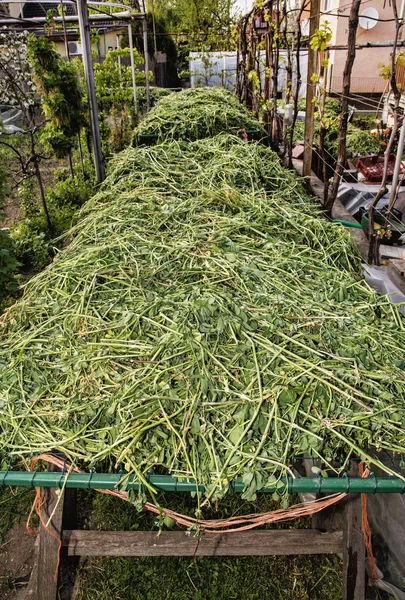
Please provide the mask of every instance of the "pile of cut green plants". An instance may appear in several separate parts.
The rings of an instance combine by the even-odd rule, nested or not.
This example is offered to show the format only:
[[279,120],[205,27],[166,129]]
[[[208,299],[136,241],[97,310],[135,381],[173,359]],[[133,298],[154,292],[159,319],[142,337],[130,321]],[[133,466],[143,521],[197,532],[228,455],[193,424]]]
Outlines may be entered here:
[[[97,193],[83,206],[79,223],[68,234],[74,240],[58,254],[51,265],[28,282],[23,297],[0,318],[0,450],[28,463],[32,455],[52,451],[61,452],[80,468],[115,471],[121,468],[143,481],[150,472],[195,480],[206,488],[195,497],[197,510],[228,493],[232,480],[245,481],[245,499],[254,499],[257,489],[275,484],[280,476],[293,475],[294,458],[306,455],[317,460],[322,469],[341,472],[351,455],[379,465],[376,451],[405,452],[405,341],[403,320],[396,306],[369,288],[361,277],[361,260],[346,229],[326,220],[293,173],[283,169],[276,155],[264,145],[244,142],[233,135],[223,134],[194,142],[168,141],[158,145],[127,149],[112,159],[109,175]],[[380,465],[389,474],[389,463]]]
[[259,136],[265,136],[265,132],[260,124],[245,107],[241,105],[235,96],[226,89],[213,87],[215,88],[194,88],[172,93],[161,98],[133,132],[132,144],[136,146],[142,143],[150,136],[156,141],[171,140],[179,140],[192,141],[213,136],[223,132],[231,132],[236,133],[240,130],[256,131]]

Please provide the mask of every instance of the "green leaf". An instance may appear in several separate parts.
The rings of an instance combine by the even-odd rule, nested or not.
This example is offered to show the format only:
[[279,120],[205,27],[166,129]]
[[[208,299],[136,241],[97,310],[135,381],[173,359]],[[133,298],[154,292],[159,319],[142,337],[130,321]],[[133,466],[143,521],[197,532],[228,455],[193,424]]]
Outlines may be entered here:
[[233,428],[229,435],[229,438],[232,444],[235,445],[237,444],[244,431],[244,427],[242,426],[238,426],[234,428]]
[[193,417],[190,430],[193,435],[196,435],[200,433],[200,421],[198,415],[195,414]]

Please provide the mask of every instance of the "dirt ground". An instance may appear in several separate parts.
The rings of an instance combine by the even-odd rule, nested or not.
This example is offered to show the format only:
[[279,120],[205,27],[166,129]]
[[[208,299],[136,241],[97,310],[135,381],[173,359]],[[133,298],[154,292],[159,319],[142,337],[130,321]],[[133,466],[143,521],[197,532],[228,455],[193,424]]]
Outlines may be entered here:
[[8,532],[0,548],[0,596],[1,600],[23,600],[25,595],[24,592],[30,577],[34,561],[34,550],[36,537],[28,533],[26,529],[25,524],[21,522],[14,525]]
[[0,218],[0,227],[8,227],[12,224],[17,222],[21,219],[22,215],[22,211],[16,200],[13,198],[6,198],[4,206],[4,213],[5,217],[2,221]]
[[[17,223],[22,217],[23,213],[17,191],[15,190],[5,197],[3,210],[4,218],[0,220],[0,228],[9,227],[13,224]],[[41,171],[45,188],[52,185],[54,181],[54,170],[62,168],[68,169],[68,162],[64,159],[60,160],[54,159],[55,160],[48,161],[41,166]],[[37,196],[37,185],[35,185],[35,193]],[[11,166],[7,165],[9,168],[11,174]],[[15,183],[11,176],[12,183]],[[37,197],[35,201],[39,201]]]
[[[3,543],[0,548],[0,600],[28,600],[30,596],[30,577],[35,574],[35,547],[37,536],[29,534],[26,529],[25,523],[21,522],[13,526],[6,535]],[[75,597],[77,581],[76,580],[75,565],[71,559],[62,561],[59,574],[60,589],[59,594],[60,600],[71,600]]]

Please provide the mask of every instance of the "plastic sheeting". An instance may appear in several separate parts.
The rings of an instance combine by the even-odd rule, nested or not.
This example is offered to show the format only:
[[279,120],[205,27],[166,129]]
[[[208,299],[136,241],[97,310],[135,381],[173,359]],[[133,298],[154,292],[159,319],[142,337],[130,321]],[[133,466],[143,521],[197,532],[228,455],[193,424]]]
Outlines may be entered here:
[[[397,600],[405,600],[405,495],[395,494],[376,494],[367,496],[367,512],[370,526],[372,533],[373,551],[377,567],[377,574],[381,579],[375,586],[389,593]],[[383,460],[389,460],[388,464],[396,471],[398,471],[404,476],[405,472],[398,464],[398,460],[391,461],[387,455],[379,457]],[[382,475],[382,471],[378,468],[374,468],[373,472],[376,477]]]
[[[237,52],[208,52],[204,53],[192,52],[190,54],[189,68],[191,73],[190,82],[191,87],[202,86],[223,86],[230,90],[235,90],[236,82]],[[300,64],[302,76],[302,81],[300,89],[300,97],[306,97],[306,78],[308,59],[307,50],[303,50],[300,56]],[[278,89],[281,93],[286,87],[286,52],[280,49],[280,65],[278,81]],[[265,54],[263,50],[261,54],[261,62],[260,74],[262,87],[264,86],[265,74]],[[294,76],[293,78],[293,88],[296,83]]]
[[390,275],[389,271],[383,266],[371,266],[363,263],[364,275],[365,279],[369,286],[385,295],[389,295],[390,301],[395,304],[404,303],[403,305],[399,307],[400,312],[405,316],[405,293],[400,289]]
[[3,130],[7,134],[19,133],[25,131],[14,124],[21,119],[22,115],[21,111],[17,109],[10,109],[0,113],[0,135]]
[[[361,183],[362,182],[354,183],[343,182],[339,187],[337,198],[339,199],[348,212],[352,215],[356,215],[362,207],[368,208],[379,190],[380,185],[369,184]],[[405,214],[402,207],[405,205],[405,192],[404,188],[400,188],[396,205],[404,214],[402,220],[405,224]],[[387,185],[388,192],[380,199],[376,206],[376,210],[380,210],[389,203],[389,199],[391,186]]]

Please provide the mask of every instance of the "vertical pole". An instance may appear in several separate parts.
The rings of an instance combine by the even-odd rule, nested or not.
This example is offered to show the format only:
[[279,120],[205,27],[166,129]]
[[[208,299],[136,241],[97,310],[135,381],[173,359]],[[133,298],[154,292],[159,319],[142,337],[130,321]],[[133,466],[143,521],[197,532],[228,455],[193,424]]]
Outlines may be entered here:
[[90,27],[88,17],[88,12],[86,0],[77,0],[77,8],[81,41],[83,49],[83,61],[85,78],[89,104],[89,109],[95,166],[96,180],[97,184],[101,183],[105,178],[100,133],[98,118],[98,110],[96,98],[94,77],[92,61],[90,34]]
[[[310,178],[311,172],[313,136],[314,132],[314,106],[313,99],[315,94],[316,84],[311,81],[311,77],[316,71],[316,67],[317,53],[309,45],[308,50],[307,90],[306,99],[306,110],[304,136],[303,176],[304,177]],[[316,32],[319,27],[320,5],[320,0],[311,0],[310,13],[309,39]]]
[[[120,85],[122,88],[122,81],[121,62],[121,58],[122,57],[118,56],[118,63],[119,73]],[[117,49],[120,49],[120,35],[118,34],[117,33],[116,38]]]
[[134,52],[133,47],[132,27],[131,23],[128,23],[128,32],[130,52],[131,65],[132,79],[134,106],[136,116],[138,116],[137,97],[136,81],[135,74]]
[[84,166],[84,160],[82,147],[80,135],[81,132],[79,132],[78,135],[78,142],[79,152],[81,163],[82,174],[84,179],[86,178],[86,176]]
[[154,0],[151,0],[152,22],[153,33],[154,53],[154,71],[155,85],[161,86],[160,67],[160,63],[158,63],[157,58],[158,53],[157,48],[156,28],[155,25],[155,17]]
[[147,103],[147,113],[150,109],[150,100],[149,77],[149,61],[148,48],[147,31],[147,27],[146,14],[143,19],[143,40],[144,54],[145,76],[146,97]]
[[[404,19],[405,15],[404,16],[405,10],[405,0],[402,0],[400,10],[399,15],[401,19]],[[402,30],[401,29],[400,36],[400,40],[403,37],[402,32]]]
[[70,61],[70,54],[68,45],[66,28],[65,17],[64,13],[63,0],[60,0],[60,7],[62,20],[63,26],[64,39],[66,55],[68,59],[69,63]]
[[156,30],[155,23],[155,15],[154,4],[154,0],[151,0],[152,18],[153,33],[154,47],[154,53],[155,59],[156,61],[157,53],[158,53],[157,48]]
[[390,197],[389,202],[389,211],[391,211],[395,204],[397,195],[397,190],[402,159],[403,151],[404,153],[405,137],[405,119],[402,125],[399,139],[398,144],[395,164],[393,177],[391,185]]
[[362,512],[360,494],[350,494],[346,502],[345,518],[343,535],[344,539],[343,546],[343,587],[342,596],[343,600],[365,600],[366,594],[366,556],[364,540],[364,535],[362,529]]

